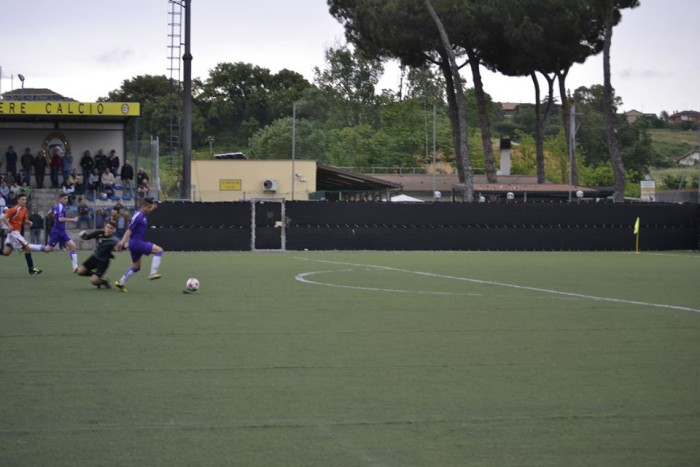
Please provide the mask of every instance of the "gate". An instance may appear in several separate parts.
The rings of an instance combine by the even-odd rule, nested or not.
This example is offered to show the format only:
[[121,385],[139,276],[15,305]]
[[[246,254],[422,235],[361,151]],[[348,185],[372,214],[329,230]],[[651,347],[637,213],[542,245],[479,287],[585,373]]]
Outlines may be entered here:
[[286,245],[285,204],[283,199],[254,199],[250,201],[252,205],[251,234],[251,251],[286,251]]

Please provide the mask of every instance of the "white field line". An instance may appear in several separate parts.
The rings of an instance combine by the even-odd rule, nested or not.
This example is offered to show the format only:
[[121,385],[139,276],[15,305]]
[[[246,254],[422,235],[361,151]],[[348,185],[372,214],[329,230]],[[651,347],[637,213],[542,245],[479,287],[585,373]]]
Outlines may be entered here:
[[[688,307],[631,300],[597,296],[570,292],[565,292],[549,289],[506,283],[502,282],[477,279],[467,277],[453,276],[391,267],[378,265],[345,262],[304,258],[297,257],[296,259],[330,264],[350,266],[375,268],[376,269],[437,278],[461,281],[484,285],[488,285],[515,289],[532,291],[561,296],[578,298],[597,301],[603,301],[658,308],[661,308],[700,313],[700,309]],[[345,287],[356,288],[350,286],[338,286]],[[296,280],[300,280],[298,275]]]
[[341,272],[353,272],[356,270],[350,269],[344,269],[342,270],[326,270],[301,273],[294,277],[297,281],[309,284],[326,286],[340,288],[355,289],[373,291],[399,293],[412,293],[438,295],[457,295],[480,296],[484,294],[468,293],[444,292],[398,289],[377,288],[373,287],[356,286],[335,284],[310,280],[308,277],[314,275]]

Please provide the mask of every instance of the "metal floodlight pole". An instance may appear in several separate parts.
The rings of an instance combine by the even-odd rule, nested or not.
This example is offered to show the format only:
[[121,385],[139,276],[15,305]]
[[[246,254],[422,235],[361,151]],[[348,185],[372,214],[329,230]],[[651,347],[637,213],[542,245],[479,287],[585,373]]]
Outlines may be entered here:
[[185,37],[184,41],[185,51],[183,58],[183,130],[182,138],[183,162],[183,174],[181,190],[181,199],[191,199],[191,165],[192,137],[192,62],[193,57],[190,50],[191,26],[191,0],[184,0],[185,16]]
[[296,135],[296,102],[293,103],[292,138],[292,162],[291,166],[292,170],[291,182],[291,197],[293,201],[295,198],[295,180],[296,176],[295,167],[295,157]]
[[437,124],[436,109],[436,105],[434,102],[433,107],[433,181],[433,191],[434,195],[436,191],[436,174],[437,168],[436,164],[437,142]]
[[571,105],[570,109],[569,142],[569,164],[568,197],[568,202],[571,203],[572,199],[573,166],[575,139],[576,125],[575,118],[576,112],[575,114],[576,105]]

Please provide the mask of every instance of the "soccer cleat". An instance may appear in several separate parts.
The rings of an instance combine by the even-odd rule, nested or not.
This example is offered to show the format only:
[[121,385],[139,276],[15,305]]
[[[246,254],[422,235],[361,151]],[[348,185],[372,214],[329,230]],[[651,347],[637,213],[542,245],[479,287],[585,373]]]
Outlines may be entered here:
[[38,275],[42,273],[44,271],[42,270],[37,268],[33,268],[29,270],[29,274],[32,275]]
[[151,280],[156,280],[161,278],[161,275],[156,273],[157,274],[153,274],[149,275],[148,279]]
[[104,286],[105,288],[109,289],[111,288],[110,281],[109,279],[102,279],[100,283],[100,285]]
[[117,287],[120,291],[126,293],[124,292],[128,292],[127,291],[126,287],[119,282],[120,281],[115,281],[114,283],[115,287]]
[[73,269],[73,273],[76,273],[77,275],[78,271],[78,267],[76,267]]

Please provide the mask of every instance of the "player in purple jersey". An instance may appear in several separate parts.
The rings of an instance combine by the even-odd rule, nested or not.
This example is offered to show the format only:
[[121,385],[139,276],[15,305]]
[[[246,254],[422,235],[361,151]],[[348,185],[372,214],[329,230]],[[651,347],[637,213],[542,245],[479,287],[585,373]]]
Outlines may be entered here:
[[77,246],[67,233],[65,222],[78,222],[78,217],[67,218],[66,207],[68,200],[68,195],[62,192],[59,196],[59,202],[51,208],[50,214],[53,215],[54,223],[49,235],[47,245],[43,247],[43,251],[48,253],[54,250],[55,246],[59,243],[64,243],[69,250],[70,259],[73,272],[77,272],[78,266]]
[[145,236],[147,228],[147,215],[156,208],[157,204],[152,198],[145,198],[142,202],[140,209],[132,218],[128,228],[115,247],[117,251],[121,250],[127,242],[133,264],[114,285],[123,292],[127,291],[125,284],[131,276],[140,270],[143,255],[154,254],[148,279],[153,280],[159,279],[161,276],[158,272],[163,252],[162,247],[150,242],[145,241]]

